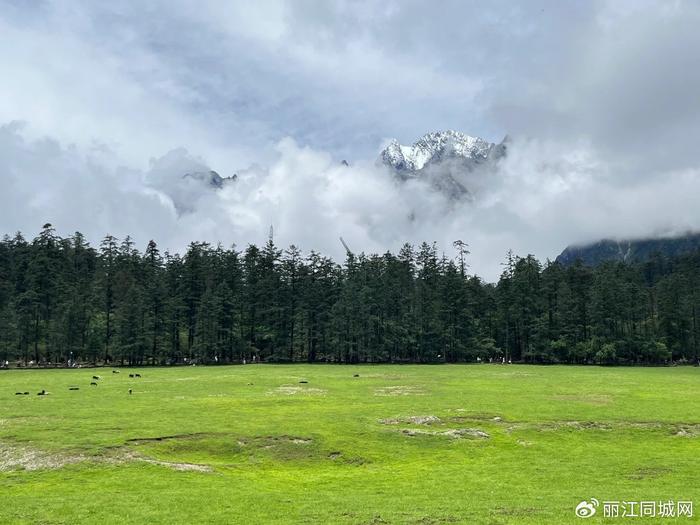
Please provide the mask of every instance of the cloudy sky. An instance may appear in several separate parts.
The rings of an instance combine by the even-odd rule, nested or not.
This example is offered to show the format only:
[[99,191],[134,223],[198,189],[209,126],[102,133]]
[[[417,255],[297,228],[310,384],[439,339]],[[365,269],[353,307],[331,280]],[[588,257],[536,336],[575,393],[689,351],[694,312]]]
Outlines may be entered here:
[[[494,279],[507,250],[553,258],[565,245],[599,238],[670,234],[700,228],[700,207],[695,203],[700,187],[700,3],[646,0],[493,2],[341,1],[151,1],[95,2],[0,0],[0,232],[24,231],[31,238],[47,220],[65,235],[80,229],[95,243],[107,232],[122,237],[130,233],[142,246],[152,237],[165,249],[180,252],[190,239],[244,245],[264,241],[272,223],[277,241],[342,257],[341,234],[355,251],[397,249],[404,241],[435,241],[450,255],[452,241],[460,237],[471,245],[473,271]],[[473,202],[454,205],[419,181],[399,186],[373,162],[390,137],[409,144],[426,132],[452,128],[496,142],[508,133],[514,142],[498,173],[480,184]],[[211,168],[225,176],[239,174],[237,182],[216,193],[182,179],[183,172]]]

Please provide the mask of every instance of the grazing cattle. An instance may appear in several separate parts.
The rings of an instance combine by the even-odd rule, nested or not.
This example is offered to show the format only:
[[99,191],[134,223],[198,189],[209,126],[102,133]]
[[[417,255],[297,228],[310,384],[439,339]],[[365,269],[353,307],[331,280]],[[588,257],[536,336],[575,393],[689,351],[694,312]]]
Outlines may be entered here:
[[137,373],[135,375],[136,378],[141,378],[141,375]]
[[309,382],[305,380],[302,380],[298,382],[301,384],[306,384]]
[[43,388],[42,391],[38,392],[37,395],[44,396],[42,395],[46,395],[48,394]]
[[79,387],[69,387],[69,390],[73,391],[75,390],[79,390]]
[[101,379],[100,378],[100,376],[92,376],[92,379],[97,380]]
[[95,382],[91,382],[90,385],[93,386],[97,386],[97,383]]
[[131,378],[134,378],[134,374],[129,374],[130,379]]
[[15,395],[24,395],[24,393],[22,392],[16,392]]
[[112,373],[115,374],[119,374],[120,372],[116,370],[113,370]]
[[128,392],[131,396],[132,393],[132,389],[129,389]]
[[359,374],[354,374],[353,377],[360,377]]

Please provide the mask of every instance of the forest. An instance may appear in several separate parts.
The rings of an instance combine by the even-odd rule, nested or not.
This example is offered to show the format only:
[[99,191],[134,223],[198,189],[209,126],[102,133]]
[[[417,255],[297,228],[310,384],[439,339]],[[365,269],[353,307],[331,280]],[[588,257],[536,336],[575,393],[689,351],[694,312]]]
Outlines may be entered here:
[[304,254],[298,247],[278,248],[271,237],[262,248],[251,244],[243,250],[192,242],[183,255],[161,252],[152,240],[141,253],[129,237],[120,240],[108,235],[94,248],[80,232],[63,239],[48,223],[32,241],[18,233],[0,240],[0,360],[4,366],[75,366],[79,364],[156,365],[237,363],[245,361],[278,362],[389,363],[500,362],[640,365],[698,363],[698,307],[700,303],[700,252],[673,258],[656,254],[643,264],[605,263],[593,268],[578,262],[569,265],[506,254],[498,283],[488,283],[469,272],[467,243],[456,241],[452,258],[440,253],[435,244],[404,245],[400,252],[368,255],[349,252],[342,265],[314,251]]

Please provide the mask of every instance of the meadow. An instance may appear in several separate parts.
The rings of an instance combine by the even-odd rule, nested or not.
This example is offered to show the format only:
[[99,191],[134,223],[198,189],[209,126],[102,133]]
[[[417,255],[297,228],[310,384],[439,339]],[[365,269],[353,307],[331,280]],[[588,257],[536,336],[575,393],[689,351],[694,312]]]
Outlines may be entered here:
[[[575,516],[574,507],[584,499],[631,501],[700,501],[700,368],[643,368],[501,365],[259,365],[126,369],[0,370],[0,524],[158,523],[405,524],[507,524],[626,523],[627,518],[605,519],[601,512],[586,521]],[[693,523],[697,517],[658,518],[634,518],[635,523]]]

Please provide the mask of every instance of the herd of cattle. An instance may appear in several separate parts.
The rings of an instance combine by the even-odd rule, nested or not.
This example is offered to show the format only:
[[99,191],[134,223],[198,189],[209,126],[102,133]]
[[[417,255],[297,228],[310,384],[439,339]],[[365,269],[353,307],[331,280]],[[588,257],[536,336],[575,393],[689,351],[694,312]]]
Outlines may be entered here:
[[[97,375],[93,375],[89,386],[98,386],[98,382],[103,378]],[[142,377],[140,373],[130,373],[128,378],[136,379]],[[41,391],[37,392],[37,395],[42,396],[51,394],[43,388]],[[77,386],[69,386],[68,390],[73,391],[79,390],[81,388]],[[15,395],[30,395],[30,392],[26,391],[21,392],[15,392]],[[118,370],[112,370],[112,374],[118,374],[121,372]],[[131,388],[127,391],[131,396],[132,390]]]

